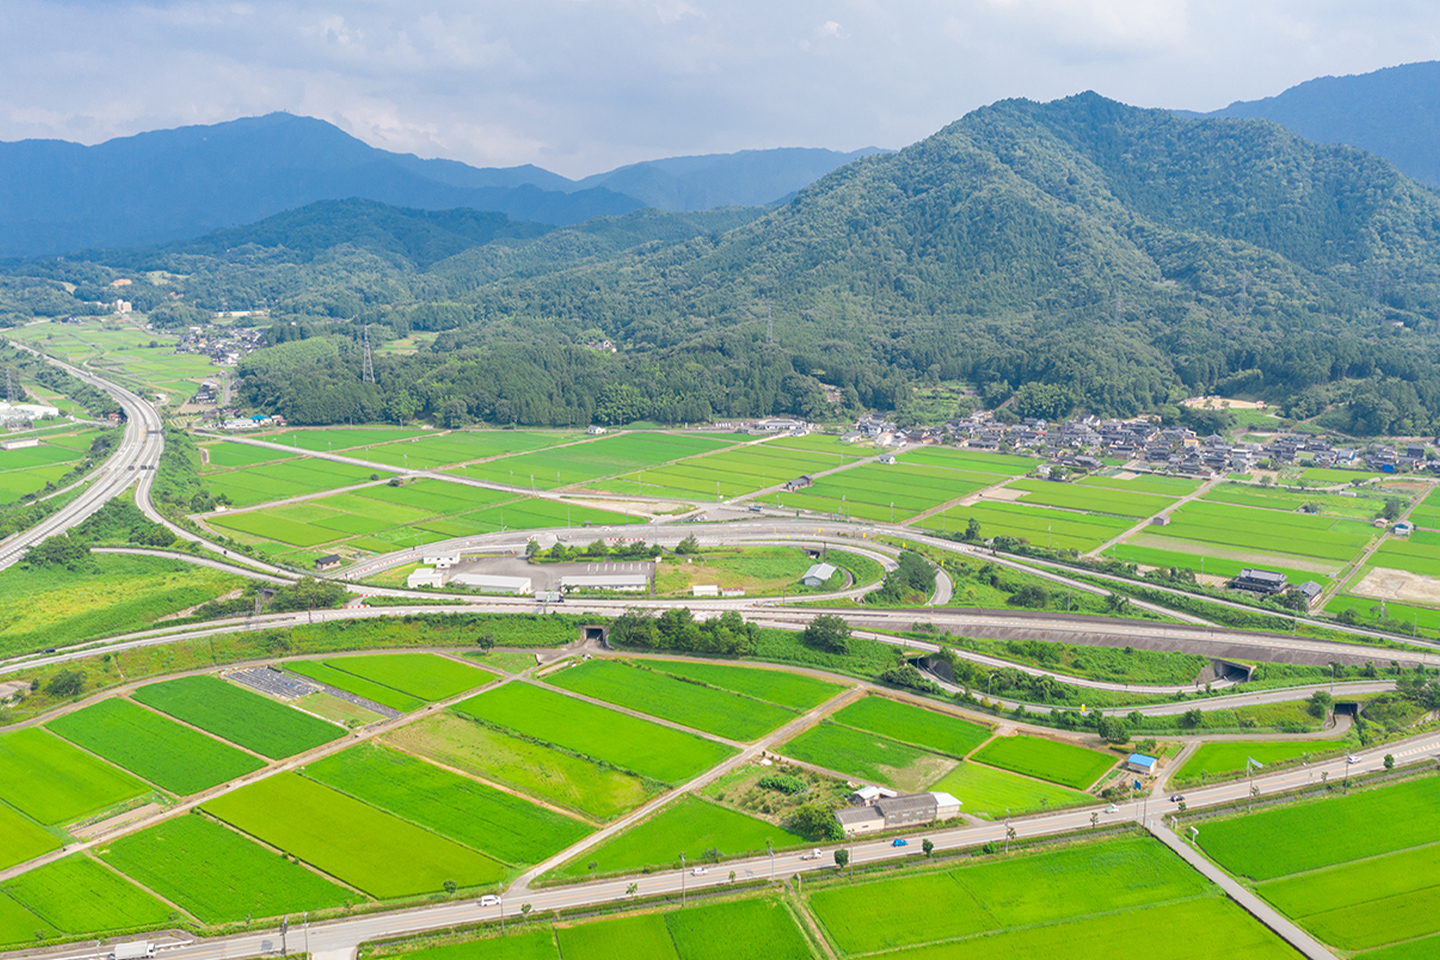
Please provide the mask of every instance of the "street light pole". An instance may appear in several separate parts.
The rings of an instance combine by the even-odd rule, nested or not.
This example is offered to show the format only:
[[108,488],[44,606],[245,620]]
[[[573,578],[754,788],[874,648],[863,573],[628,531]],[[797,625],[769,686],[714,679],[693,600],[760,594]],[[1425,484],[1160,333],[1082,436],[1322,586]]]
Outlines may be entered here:
[[685,905],[685,883],[686,861],[685,855],[681,852],[680,857],[682,864],[682,874],[681,878],[682,882],[682,909]]
[[772,883],[774,879],[774,870],[775,864],[773,847],[770,839],[767,838],[766,843],[771,865],[770,879]]

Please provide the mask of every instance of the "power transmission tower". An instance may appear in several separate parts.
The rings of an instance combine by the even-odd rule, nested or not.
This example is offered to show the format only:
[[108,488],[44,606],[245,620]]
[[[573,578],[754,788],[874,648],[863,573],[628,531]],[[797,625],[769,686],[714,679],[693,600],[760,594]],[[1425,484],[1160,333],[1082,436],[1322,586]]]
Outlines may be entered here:
[[362,378],[362,383],[375,384],[375,379],[369,331],[371,325],[367,324],[364,326],[363,347]]
[[767,302],[767,343],[774,344],[773,309],[771,304]]
[[1249,281],[1250,277],[1247,271],[1242,277],[1241,292],[1239,298],[1240,313],[1242,318],[1248,317],[1250,301],[1248,290]]
[[6,369],[6,382],[7,402],[13,405],[17,402],[17,393],[16,386],[13,379],[11,370]]
[[1122,293],[1117,289],[1115,300],[1115,321],[1118,326],[1122,321]]

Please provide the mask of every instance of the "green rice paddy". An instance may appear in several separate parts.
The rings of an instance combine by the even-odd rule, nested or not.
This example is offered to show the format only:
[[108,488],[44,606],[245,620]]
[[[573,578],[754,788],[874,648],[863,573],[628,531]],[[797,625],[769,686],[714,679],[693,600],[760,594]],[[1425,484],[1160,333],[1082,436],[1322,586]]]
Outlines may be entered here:
[[996,738],[974,754],[974,759],[993,766],[1078,789],[1087,788],[1116,763],[1116,757],[1075,745],[1045,738],[1020,735]]
[[170,907],[83,854],[76,854],[29,871],[0,884],[0,891],[59,931],[70,934],[161,928],[169,922]]
[[186,677],[140,687],[133,695],[137,701],[238,745],[273,759],[281,759],[337,739],[346,733],[342,727],[323,721],[212,676]]
[[959,758],[963,758],[991,736],[993,732],[990,728],[958,717],[880,696],[870,696],[846,706],[831,716],[832,721]]
[[647,659],[644,663],[650,669],[799,710],[811,709],[843,691],[844,687],[830,682],[787,671],[723,665],[679,660]]
[[31,727],[0,736],[0,798],[41,824],[52,825],[70,822],[147,793],[150,789],[138,779],[84,752],[45,730]]

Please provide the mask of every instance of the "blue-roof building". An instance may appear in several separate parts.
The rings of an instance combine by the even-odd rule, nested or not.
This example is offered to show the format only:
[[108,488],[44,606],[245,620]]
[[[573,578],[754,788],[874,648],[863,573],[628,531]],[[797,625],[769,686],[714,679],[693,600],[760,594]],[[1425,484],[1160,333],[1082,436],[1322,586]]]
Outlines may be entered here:
[[1152,774],[1158,762],[1156,758],[1133,752],[1127,759],[1125,769],[1146,775]]

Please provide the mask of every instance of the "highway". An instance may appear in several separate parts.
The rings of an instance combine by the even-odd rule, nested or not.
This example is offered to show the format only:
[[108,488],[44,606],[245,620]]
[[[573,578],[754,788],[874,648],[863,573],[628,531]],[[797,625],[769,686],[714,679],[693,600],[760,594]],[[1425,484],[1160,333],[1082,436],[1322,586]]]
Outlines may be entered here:
[[73,499],[41,522],[0,542],[0,570],[4,570],[20,560],[29,548],[56,534],[64,533],[98,511],[104,504],[141,478],[146,486],[150,483],[163,446],[161,418],[150,405],[132,391],[71,365],[40,354],[28,347],[11,341],[16,346],[41,356],[82,381],[111,394],[125,411],[126,421],[121,442],[91,474],[85,488]]

